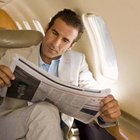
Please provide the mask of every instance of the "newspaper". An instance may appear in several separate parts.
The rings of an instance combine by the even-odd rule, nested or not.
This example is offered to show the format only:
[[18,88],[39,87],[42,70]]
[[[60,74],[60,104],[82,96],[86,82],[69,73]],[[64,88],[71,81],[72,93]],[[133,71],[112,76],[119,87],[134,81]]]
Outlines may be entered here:
[[13,60],[11,67],[12,70],[16,78],[12,83],[12,87],[2,89],[2,94],[9,97],[24,100],[26,100],[34,103],[43,101],[47,101],[57,106],[61,112],[73,117],[76,119],[85,123],[88,123],[92,121],[97,118],[100,114],[100,107],[101,109],[100,101],[106,96],[110,93],[110,89],[95,90],[79,88],[79,87],[62,82],[60,79],[50,74],[24,58],[20,56],[16,56]]

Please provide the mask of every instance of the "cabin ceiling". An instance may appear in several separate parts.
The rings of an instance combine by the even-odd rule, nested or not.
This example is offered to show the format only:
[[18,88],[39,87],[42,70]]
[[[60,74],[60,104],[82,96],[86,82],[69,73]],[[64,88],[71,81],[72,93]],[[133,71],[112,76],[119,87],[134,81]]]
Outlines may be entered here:
[[0,0],[0,7],[2,7],[12,1],[13,0]]

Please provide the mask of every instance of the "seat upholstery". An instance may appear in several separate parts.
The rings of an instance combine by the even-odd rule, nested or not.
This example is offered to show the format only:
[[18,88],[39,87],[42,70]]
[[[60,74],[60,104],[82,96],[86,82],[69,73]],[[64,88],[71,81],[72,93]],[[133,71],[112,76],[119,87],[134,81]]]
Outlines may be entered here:
[[[42,39],[43,38],[43,34],[41,32],[33,30],[10,30],[0,29],[0,57],[4,54],[7,49],[12,48],[17,48],[30,47],[30,46],[38,44]],[[116,138],[120,140],[125,140],[125,138],[121,135],[119,130],[119,126],[118,125],[113,128],[108,128],[107,131]],[[2,99],[0,97],[0,103]]]
[[0,57],[5,53],[6,49],[11,48],[18,48],[27,47],[38,44],[41,40],[43,38],[43,34],[41,32],[34,30],[9,30],[1,29],[0,32]]

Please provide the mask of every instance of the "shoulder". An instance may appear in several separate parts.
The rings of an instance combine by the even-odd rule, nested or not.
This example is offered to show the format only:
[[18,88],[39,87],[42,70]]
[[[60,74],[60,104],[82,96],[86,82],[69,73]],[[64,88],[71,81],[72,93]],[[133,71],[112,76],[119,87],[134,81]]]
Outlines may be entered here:
[[76,58],[80,57],[84,57],[86,56],[82,53],[78,51],[73,50],[69,50],[64,54],[67,55],[74,57],[75,55]]
[[29,47],[23,48],[18,48],[12,49],[8,49],[5,54],[7,57],[7,55],[11,57],[12,58],[17,54],[22,56],[26,58],[30,55],[31,55],[32,52],[36,50],[38,50],[39,45],[34,45]]
[[7,65],[10,65],[12,61],[12,58],[17,54],[23,57],[28,58],[28,56],[30,56],[34,50],[37,50],[39,48],[36,46],[29,46],[31,47],[21,48],[8,49],[5,53],[1,58],[0,63],[3,64],[3,63]]
[[86,61],[84,60],[86,59],[84,54],[80,52],[73,50],[68,50],[63,56],[63,60],[64,60],[68,61],[72,63],[76,63],[80,64]]
[[23,48],[25,47],[21,48],[23,47],[20,48],[8,49],[9,53],[14,54],[19,54],[24,56],[25,55],[29,53],[38,46],[33,46],[35,45],[29,47]]

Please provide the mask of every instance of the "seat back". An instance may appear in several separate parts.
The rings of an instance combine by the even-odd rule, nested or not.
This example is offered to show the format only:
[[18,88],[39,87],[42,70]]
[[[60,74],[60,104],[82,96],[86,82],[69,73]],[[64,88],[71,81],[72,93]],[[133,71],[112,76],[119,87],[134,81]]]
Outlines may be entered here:
[[21,48],[30,47],[30,46],[38,44],[42,39],[43,38],[43,34],[41,32],[34,30],[9,30],[1,29],[0,32],[0,57],[4,55],[5,51],[10,48]]

